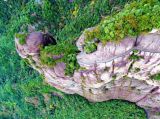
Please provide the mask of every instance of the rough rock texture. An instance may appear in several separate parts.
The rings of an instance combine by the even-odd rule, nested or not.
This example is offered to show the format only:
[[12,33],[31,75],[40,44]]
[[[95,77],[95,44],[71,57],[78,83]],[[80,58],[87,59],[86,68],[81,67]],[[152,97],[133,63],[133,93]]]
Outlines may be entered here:
[[47,46],[45,45],[51,44],[55,45],[56,43],[55,39],[54,38],[53,39],[51,35],[42,33],[43,32],[33,32],[31,33],[27,36],[25,40],[26,40],[26,44],[22,45],[19,44],[19,39],[17,38],[15,38],[16,48],[18,49],[17,51],[22,58],[26,58],[27,56],[31,56],[38,55],[40,51],[40,47]]
[[[18,39],[15,39],[17,51],[22,58],[27,58],[34,69],[35,69],[45,76],[46,82],[60,90],[66,93],[71,94],[78,94],[87,98],[88,100],[96,102],[106,101],[112,99],[120,99],[127,100],[131,102],[135,102],[139,106],[145,109],[150,119],[160,119],[160,80],[151,80],[149,76],[156,74],[160,72],[160,34],[155,30],[153,30],[152,33],[142,35],[136,38],[125,38],[121,43],[116,43],[108,42],[104,47],[100,42],[98,45],[98,50],[92,53],[87,54],[83,51],[83,47],[85,38],[84,32],[80,37],[77,42],[77,46],[81,52],[77,56],[77,60],[81,67],[84,67],[83,70],[79,70],[74,73],[73,77],[66,76],[64,75],[65,63],[59,63],[54,67],[50,68],[42,65],[40,61],[38,52],[34,53],[28,52],[31,50],[25,50],[30,48],[29,44],[23,45],[23,46],[18,43]],[[135,60],[131,59],[132,55],[139,58]],[[37,37],[36,41],[42,40]],[[31,41],[33,37],[28,37]],[[93,28],[87,29],[92,30]]]
[[[21,55],[20,56],[24,58],[28,56],[26,55],[34,55],[39,54],[40,46],[42,43],[43,45],[43,34],[40,32],[32,32],[34,33],[30,33],[27,37],[26,40],[26,44],[22,45],[15,46],[18,47],[16,48],[20,50],[17,52]],[[20,41],[19,40],[17,37],[15,40],[16,44]]]

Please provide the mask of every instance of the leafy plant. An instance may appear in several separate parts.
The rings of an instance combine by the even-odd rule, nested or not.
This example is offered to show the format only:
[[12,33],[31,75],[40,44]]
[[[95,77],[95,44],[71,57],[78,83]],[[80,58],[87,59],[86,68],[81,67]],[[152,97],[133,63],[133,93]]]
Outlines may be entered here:
[[84,47],[84,51],[87,53],[91,53],[97,50],[97,45],[95,43],[91,43],[90,42],[86,43]]
[[79,67],[80,67],[78,63],[77,64],[76,54],[69,54],[67,57],[67,59],[65,59],[66,61],[65,60],[66,64],[65,74],[71,76],[73,75],[74,71],[79,69]]
[[128,58],[131,60],[137,61],[138,60],[141,58],[140,56],[133,54]]

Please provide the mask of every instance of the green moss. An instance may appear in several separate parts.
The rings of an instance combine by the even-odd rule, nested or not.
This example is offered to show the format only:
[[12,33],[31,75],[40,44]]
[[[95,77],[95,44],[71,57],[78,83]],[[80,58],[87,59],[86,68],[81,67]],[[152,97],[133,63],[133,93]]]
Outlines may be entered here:
[[84,51],[88,54],[89,53],[91,53],[97,50],[97,45],[95,43],[91,43],[89,42],[87,43],[86,43],[84,47]]
[[160,28],[160,1],[156,0],[142,0],[140,1],[135,1],[130,4],[126,4],[125,8],[117,14],[108,16],[96,27],[96,32],[95,30],[87,32],[87,39],[85,40],[90,40],[94,38],[97,38],[101,40],[101,42],[114,41],[119,41],[128,36],[136,36],[142,33],[148,32],[152,30],[152,28]]
[[80,67],[79,70],[84,71],[82,70],[86,70],[86,67]]
[[28,34],[24,33],[17,33],[16,32],[15,37],[19,39],[19,43],[22,45],[26,44],[26,38]]

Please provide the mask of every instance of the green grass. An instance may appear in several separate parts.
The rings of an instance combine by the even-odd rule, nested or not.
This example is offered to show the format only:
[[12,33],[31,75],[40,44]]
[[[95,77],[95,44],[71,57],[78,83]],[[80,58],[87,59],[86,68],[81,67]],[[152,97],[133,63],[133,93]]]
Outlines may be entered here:
[[[11,16],[6,18],[4,14],[0,14],[0,21],[7,21],[5,23],[1,22],[0,27],[0,81],[0,118],[5,119],[54,119],[100,119],[146,119],[144,110],[134,105],[134,104],[118,100],[114,100],[106,102],[98,103],[91,103],[79,96],[75,95],[66,95],[45,83],[42,76],[41,76],[28,65],[25,60],[22,60],[18,55],[15,49],[14,42],[14,35],[21,30],[26,30],[26,24],[34,24],[38,20],[42,20],[41,24],[37,28],[37,30],[43,30],[43,28],[47,27],[51,33],[61,41],[65,40],[69,41],[78,37],[85,28],[92,26],[96,24],[101,20],[100,16],[109,14],[113,8],[106,2],[109,0],[99,0],[92,9],[88,6],[92,3],[88,0],[76,0],[74,3],[62,2],[62,0],[57,0],[57,2],[51,4],[56,4],[52,9],[48,9],[48,6],[43,6],[43,10],[41,11],[40,6],[35,4],[31,1],[23,5],[15,0],[16,2],[8,1],[12,3],[5,4],[0,2],[0,13],[6,12],[6,15]],[[117,0],[112,6],[118,5],[123,6],[126,1],[121,0]],[[6,5],[13,5],[11,9],[3,11],[3,7]],[[78,9],[76,8],[80,8],[78,13],[74,12],[74,16],[71,16],[70,11]],[[92,10],[97,12],[94,17],[89,15]],[[38,13],[37,14],[36,18],[30,15],[34,12]],[[42,12],[46,12],[45,16],[41,16]],[[51,20],[50,17],[52,16],[52,12],[54,13],[54,17]],[[58,15],[55,11],[58,10]],[[80,16],[75,18],[75,15]],[[85,12],[86,10],[86,14],[82,14]]]

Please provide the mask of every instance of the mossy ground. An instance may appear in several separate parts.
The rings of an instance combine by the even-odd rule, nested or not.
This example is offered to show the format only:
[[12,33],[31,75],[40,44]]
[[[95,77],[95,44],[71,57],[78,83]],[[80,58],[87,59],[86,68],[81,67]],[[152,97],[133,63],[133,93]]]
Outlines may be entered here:
[[[121,0],[117,0],[113,3],[108,3],[108,0],[101,0],[95,1],[85,0],[76,0],[72,3],[67,2],[69,1],[64,2],[61,0],[56,0],[56,3],[45,0],[46,4],[42,7],[38,4],[34,4],[33,0],[27,3],[23,2],[22,4],[19,0],[9,1],[8,2],[2,1],[0,3],[0,70],[0,118],[5,119],[21,119],[25,118],[34,119],[74,119],[137,119],[145,119],[146,117],[144,110],[138,107],[131,103],[115,100],[107,102],[97,103],[91,103],[79,96],[75,95],[66,95],[60,92],[44,83],[42,76],[39,76],[39,74],[27,65],[25,61],[20,58],[16,52],[14,44],[14,35],[21,30],[26,30],[26,24],[40,23],[36,20],[42,20],[40,24],[38,25],[37,30],[42,30],[47,27],[50,33],[54,36],[60,41],[66,40],[69,41],[77,38],[85,28],[93,26],[99,22],[103,18],[100,16],[105,16],[109,14],[116,9],[112,6],[122,6],[128,1]],[[54,4],[54,7],[50,8],[52,4]],[[37,15],[33,15],[35,12]],[[11,5],[13,7],[8,7]],[[58,96],[56,96],[58,92]]]

